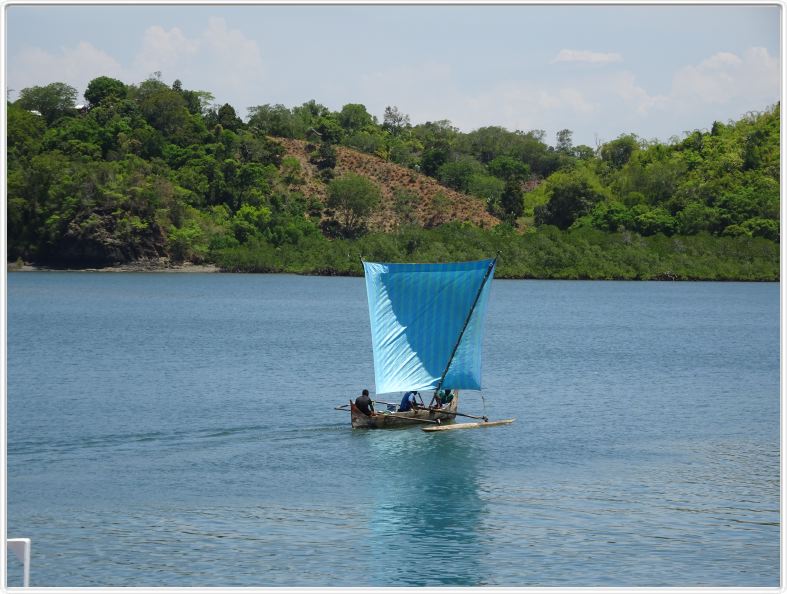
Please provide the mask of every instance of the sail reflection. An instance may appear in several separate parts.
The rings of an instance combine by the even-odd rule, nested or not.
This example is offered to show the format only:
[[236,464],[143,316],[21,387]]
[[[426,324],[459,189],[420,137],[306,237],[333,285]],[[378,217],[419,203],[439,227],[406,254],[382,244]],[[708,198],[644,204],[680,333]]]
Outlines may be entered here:
[[449,434],[427,434],[415,428],[383,431],[356,431],[370,457],[368,472],[369,483],[363,489],[374,502],[374,511],[368,518],[368,551],[372,559],[387,561],[370,569],[371,586],[423,586],[434,585],[473,586],[483,584],[481,560],[484,554],[485,543],[480,531],[487,505],[480,495],[479,474],[485,454],[472,437]]

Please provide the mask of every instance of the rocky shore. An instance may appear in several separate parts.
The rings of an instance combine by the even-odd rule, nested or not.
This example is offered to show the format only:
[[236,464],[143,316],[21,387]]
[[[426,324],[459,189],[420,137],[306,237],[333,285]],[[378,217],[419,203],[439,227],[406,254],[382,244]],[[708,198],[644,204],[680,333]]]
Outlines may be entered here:
[[189,262],[175,263],[166,258],[158,258],[160,259],[140,260],[133,262],[98,268],[57,268],[37,265],[18,261],[14,262],[8,262],[7,269],[10,272],[64,271],[93,272],[118,272],[195,273],[211,273],[220,272],[220,268],[212,264],[194,264]]

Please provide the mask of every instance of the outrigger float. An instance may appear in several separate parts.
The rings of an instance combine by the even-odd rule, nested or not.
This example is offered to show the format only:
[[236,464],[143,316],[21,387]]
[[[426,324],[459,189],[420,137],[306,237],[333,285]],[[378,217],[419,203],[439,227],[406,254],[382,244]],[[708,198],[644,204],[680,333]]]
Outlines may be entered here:
[[[399,412],[397,404],[381,400],[373,401],[386,407],[370,417],[357,408],[353,401],[335,408],[350,411],[352,428],[388,428],[421,425],[425,431],[493,426],[512,423],[514,419],[491,421],[485,416],[476,416],[458,412],[459,395],[457,390],[481,390],[481,357],[484,322],[491,283],[497,258],[479,261],[447,263],[405,264],[363,262],[367,292],[372,339],[376,391],[377,395],[432,390],[437,398],[445,386],[453,392],[453,398],[439,406],[422,406]],[[468,417],[481,422],[452,424],[458,417]]]

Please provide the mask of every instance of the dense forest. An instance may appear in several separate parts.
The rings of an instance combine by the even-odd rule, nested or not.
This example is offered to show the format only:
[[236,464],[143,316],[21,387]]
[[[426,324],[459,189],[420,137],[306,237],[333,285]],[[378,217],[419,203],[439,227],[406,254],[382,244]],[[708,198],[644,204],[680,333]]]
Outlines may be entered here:
[[396,107],[386,107],[382,123],[361,104],[346,104],[337,113],[312,100],[298,107],[265,104],[249,108],[245,122],[229,104],[216,105],[210,92],[184,89],[179,80],[168,86],[156,75],[134,86],[109,77],[95,78],[84,91],[85,105],[76,105],[77,90],[63,83],[23,89],[7,107],[8,258],[55,267],[85,268],[139,261],[213,263],[229,271],[285,271],[316,274],[361,274],[360,258],[393,261],[442,261],[481,258],[500,252],[499,277],[538,278],[779,280],[779,105],[728,123],[712,122],[709,130],[696,130],[664,143],[627,134],[595,147],[573,144],[571,130],[560,130],[551,146],[542,130],[514,131],[492,126],[462,133],[446,120],[414,124]]

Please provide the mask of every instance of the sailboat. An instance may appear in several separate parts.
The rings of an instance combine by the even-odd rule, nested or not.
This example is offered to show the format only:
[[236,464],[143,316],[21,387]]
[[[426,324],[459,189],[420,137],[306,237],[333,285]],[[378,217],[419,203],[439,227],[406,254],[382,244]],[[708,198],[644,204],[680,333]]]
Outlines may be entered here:
[[454,421],[458,416],[480,419],[485,423],[463,423],[452,427],[499,424],[486,418],[458,412],[459,390],[481,390],[481,355],[485,316],[497,258],[467,262],[412,264],[363,262],[371,327],[376,394],[384,394],[433,390],[436,397],[450,390],[452,395],[444,405],[423,406],[404,412],[397,411],[396,403],[379,400],[374,401],[386,407],[370,417],[360,411],[353,402],[336,408],[350,409],[352,428],[383,428],[422,424],[424,429],[448,429],[442,423]]

